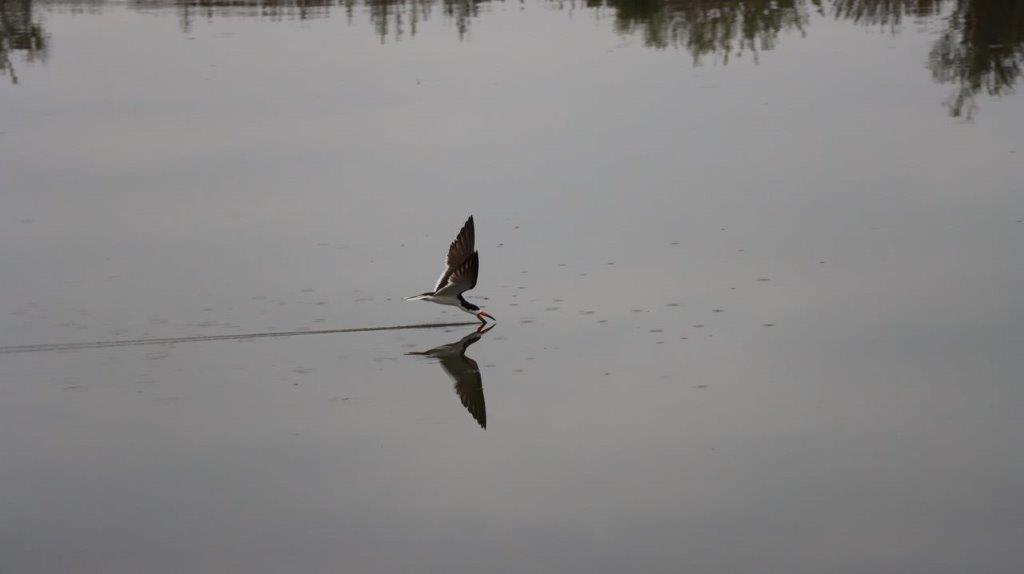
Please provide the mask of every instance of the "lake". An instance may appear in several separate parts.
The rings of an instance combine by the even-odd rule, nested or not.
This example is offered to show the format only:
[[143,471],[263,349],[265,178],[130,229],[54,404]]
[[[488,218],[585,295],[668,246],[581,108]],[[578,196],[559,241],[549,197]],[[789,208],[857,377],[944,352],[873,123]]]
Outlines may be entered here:
[[[667,573],[1016,573],[1024,571],[1024,384],[1024,3],[1007,0],[553,0],[0,1],[0,573],[352,572]],[[361,331],[369,328],[473,321],[456,309],[402,299],[432,287],[449,243],[470,213],[475,219],[481,279],[468,298],[498,319],[485,333],[471,325]]]

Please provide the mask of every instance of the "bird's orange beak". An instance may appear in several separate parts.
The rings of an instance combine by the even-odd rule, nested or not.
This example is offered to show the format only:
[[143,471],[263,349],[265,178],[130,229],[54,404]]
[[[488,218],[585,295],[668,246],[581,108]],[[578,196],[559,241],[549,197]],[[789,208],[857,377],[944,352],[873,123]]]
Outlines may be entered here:
[[487,321],[483,317],[489,318],[493,321],[497,322],[496,321],[496,319],[491,315],[483,311],[480,311],[476,313],[476,317],[482,322],[486,322]]

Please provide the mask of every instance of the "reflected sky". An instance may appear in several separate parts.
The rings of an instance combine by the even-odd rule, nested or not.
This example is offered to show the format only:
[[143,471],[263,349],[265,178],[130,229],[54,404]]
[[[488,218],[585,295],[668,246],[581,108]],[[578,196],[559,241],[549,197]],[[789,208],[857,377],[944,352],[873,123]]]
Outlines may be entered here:
[[[952,87],[946,104],[951,117],[972,117],[977,108],[976,95],[999,96],[1013,92],[1024,64],[1024,8],[1014,0],[590,0],[583,2],[550,2],[551,6],[561,10],[592,12],[611,21],[616,31],[626,37],[639,37],[649,48],[685,50],[697,66],[709,59],[723,65],[747,53],[756,61],[761,53],[773,50],[782,41],[794,41],[808,33],[812,14],[832,17],[855,24],[885,28],[895,35],[905,26],[927,26],[936,37],[927,55],[927,66],[936,82]],[[183,32],[187,35],[197,21],[219,18],[316,19],[342,13],[353,26],[368,22],[383,42],[416,35],[420,23],[439,16],[453,22],[460,38],[465,38],[473,20],[487,10],[489,0],[343,0],[214,2],[206,1],[167,2],[162,0],[131,0],[127,5],[140,11],[167,10],[177,12]],[[47,9],[98,10],[104,1],[3,0],[0,4],[0,72],[17,84],[16,63],[44,61],[48,42],[43,13]]]

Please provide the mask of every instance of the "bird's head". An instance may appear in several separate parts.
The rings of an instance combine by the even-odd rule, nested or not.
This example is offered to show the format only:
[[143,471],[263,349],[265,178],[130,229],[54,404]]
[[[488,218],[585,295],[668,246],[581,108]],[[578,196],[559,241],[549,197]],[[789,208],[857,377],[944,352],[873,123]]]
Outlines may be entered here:
[[485,317],[490,319],[496,322],[496,320],[493,316],[486,312],[478,306],[464,299],[460,294],[459,298],[460,306],[463,310],[476,316],[477,319],[483,323],[486,323]]

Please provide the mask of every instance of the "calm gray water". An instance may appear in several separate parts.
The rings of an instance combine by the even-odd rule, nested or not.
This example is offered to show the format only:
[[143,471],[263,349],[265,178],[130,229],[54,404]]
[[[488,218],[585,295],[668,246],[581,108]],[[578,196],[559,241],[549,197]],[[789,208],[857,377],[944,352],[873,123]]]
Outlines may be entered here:
[[432,286],[447,246],[468,214],[475,215],[482,276],[472,299],[498,318],[497,326],[478,337],[473,326],[213,341],[49,352],[0,352],[0,573],[312,572],[707,573],[1016,573],[1024,571],[1024,385],[1024,95],[1024,5],[1011,1],[748,0],[559,2],[89,2],[0,0],[0,346],[338,329],[460,321],[469,316],[431,304],[400,301]]

